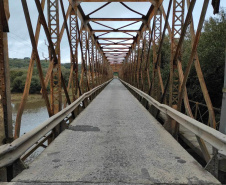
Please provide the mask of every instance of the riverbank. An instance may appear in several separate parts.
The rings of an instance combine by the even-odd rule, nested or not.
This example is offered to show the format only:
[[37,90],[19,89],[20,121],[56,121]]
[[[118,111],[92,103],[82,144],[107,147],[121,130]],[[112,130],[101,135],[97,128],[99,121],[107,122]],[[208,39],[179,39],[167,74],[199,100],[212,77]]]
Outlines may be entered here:
[[[43,99],[41,94],[29,94],[27,101],[28,102],[35,102],[39,101]],[[22,93],[15,93],[11,94],[11,101],[13,104],[16,103],[20,102],[22,98],[23,93],[22,95]]]

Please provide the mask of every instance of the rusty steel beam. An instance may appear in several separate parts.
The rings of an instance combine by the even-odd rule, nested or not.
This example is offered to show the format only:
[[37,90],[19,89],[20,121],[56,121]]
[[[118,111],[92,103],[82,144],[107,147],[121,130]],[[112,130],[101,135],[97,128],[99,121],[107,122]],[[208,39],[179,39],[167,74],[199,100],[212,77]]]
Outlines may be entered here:
[[[74,8],[70,14],[70,34],[71,44],[73,52],[72,53],[74,60],[73,60],[71,55],[71,64],[73,67],[73,69],[71,69],[71,78],[70,78],[72,82],[71,81],[72,87],[73,99],[76,100],[76,99],[75,95],[79,96],[78,90],[80,89],[79,85],[78,76],[78,41],[78,36],[77,31],[78,33],[77,22],[77,8]],[[68,90],[70,87],[70,83],[68,86]],[[73,11],[73,16],[72,14]],[[76,63],[73,63],[74,62]]]
[[[58,0],[47,0],[48,23],[48,26],[49,32],[51,36],[51,42],[53,43],[54,51],[49,55],[56,55],[54,58],[56,57],[57,61],[54,65],[53,68],[51,75],[50,91],[51,93],[51,107],[53,114],[55,114],[61,110],[62,100],[61,88],[62,86],[61,77],[61,73],[60,54],[59,33],[59,7]],[[59,46],[56,52],[55,53],[55,49],[57,45]]]
[[118,29],[119,30],[126,27],[130,26],[139,22],[140,21],[135,21],[135,22],[122,26],[116,29]]
[[[96,39],[95,35],[91,32],[92,29],[89,23],[86,22],[85,18],[86,18],[84,13],[80,5],[77,6],[78,8],[78,15],[82,23],[82,25],[83,23],[85,27],[87,27],[88,34],[90,34],[95,43],[97,47],[96,46],[97,51],[100,47],[99,43]],[[71,0],[70,1],[71,3],[74,7],[73,3],[74,5],[75,3],[74,4],[72,0],[72,3]],[[102,55],[104,56],[103,52],[100,50]],[[96,66],[99,67],[98,61]],[[103,33],[102,35],[104,35]],[[97,55],[96,56],[97,58]]]
[[[122,0],[77,0],[77,2],[122,2]],[[123,0],[123,2],[150,2],[155,5],[160,1],[158,0]]]
[[[201,13],[199,22],[195,37],[193,43],[192,51],[188,62],[186,67],[186,71],[185,72],[183,81],[181,87],[181,92],[180,90],[178,101],[177,108],[180,112],[182,103],[182,99],[184,92],[184,91],[186,84],[190,71],[192,64],[193,64],[197,49],[199,40],[200,38],[202,27],[204,22],[207,9],[209,1],[210,0],[205,0],[203,6],[202,11]],[[212,127],[216,129],[216,125],[211,125]]]
[[[155,65],[153,69],[154,69],[153,73],[154,78],[155,77],[155,73],[156,71],[155,69],[157,69],[159,64],[161,51],[165,35],[166,27],[168,26],[168,22],[170,11],[172,4],[172,0],[170,0],[169,3],[167,13],[165,20],[165,22],[163,30],[161,39],[158,49],[156,60],[154,64]],[[150,86],[149,93],[150,95],[152,88],[153,80],[155,79],[153,78]],[[164,87],[161,87],[162,91],[163,90],[162,94],[164,94]],[[164,8],[163,9],[162,7],[161,12],[163,12]],[[155,27],[155,25],[153,22],[153,27]],[[159,69],[158,70],[159,72]]]
[[[47,71],[51,73],[51,82],[50,87],[51,97],[50,95],[51,101],[51,110],[53,115],[60,111],[62,108],[62,96],[61,92],[62,86],[64,91],[64,92],[69,103],[70,101],[69,97],[65,83],[65,81],[61,72],[60,63],[60,52],[59,27],[59,23],[58,0],[48,0],[47,4],[48,12],[48,27],[39,1],[40,0],[35,0],[36,5],[39,13],[41,23],[43,26],[49,45],[49,50],[50,60],[54,60],[53,65],[53,67],[51,71]],[[62,121],[62,125],[57,128],[56,127],[53,131],[53,137],[52,139],[58,135],[62,130],[64,127]],[[50,144],[51,140],[49,140]]]
[[140,31],[138,30],[119,30],[115,29],[113,30],[92,30],[92,33],[101,32],[136,32],[136,33]]
[[100,49],[112,49],[110,50],[115,49],[130,49],[130,47],[103,47]]
[[9,30],[8,26],[9,14],[9,10],[8,1],[5,1],[1,0],[0,3],[0,55],[0,89],[1,101],[3,112],[3,119],[1,125],[1,131],[0,145],[11,142],[13,139],[13,131],[12,118],[11,97],[10,87],[9,68],[8,47],[8,38],[7,33]]
[[[29,93],[30,87],[32,76],[33,70],[35,59],[35,54],[33,49],[32,51],[29,64],[26,80],[23,94],[22,99],[19,106],[17,113],[15,125],[15,133],[17,133],[17,136],[15,137],[18,137],[20,133],[21,122],[22,116],[27,99]],[[39,17],[37,22],[35,35],[35,39],[36,45],[38,45],[39,37],[41,28],[41,24],[39,20],[41,18]],[[46,0],[42,0],[41,3],[42,10],[44,9],[45,1]],[[18,128],[19,130],[19,131],[17,130]],[[46,88],[46,85],[45,86]]]
[[95,21],[91,21],[94,23],[102,26],[110,29],[115,29],[111,27],[101,23]]
[[[208,108],[209,114],[210,123],[211,122],[213,122],[213,126],[214,125],[216,124],[215,115],[213,108],[213,106],[207,89],[203,74],[201,68],[198,56],[198,54],[196,54],[196,59],[194,63],[195,63],[195,67],[200,84],[203,94],[204,98]],[[193,43],[194,41],[195,35],[193,19],[191,19],[190,30],[192,41]],[[187,0],[187,5],[189,8],[190,4],[190,0]]]
[[219,131],[224,134],[226,134],[226,113],[225,115],[226,109],[226,46],[225,48],[225,64],[224,79],[224,86],[222,90],[223,94],[222,101],[221,113],[220,122]]
[[109,59],[111,58],[116,59],[124,59],[124,57],[111,56],[106,57]]
[[[43,91],[43,95],[46,105],[49,116],[53,115],[52,114],[52,113],[48,97],[44,81],[42,69],[39,56],[38,53],[37,47],[34,34],[33,31],[30,17],[29,12],[27,5],[27,4],[26,0],[21,0],[22,2],[24,13],[28,29],[30,38],[32,45],[32,47],[34,51],[36,59],[37,69],[38,67],[39,76],[41,84]],[[19,135],[14,135],[17,137],[19,137]]]
[[119,37],[117,38],[111,38],[113,37],[107,38],[108,37],[104,38],[99,38],[98,36],[97,40],[134,40],[134,38],[122,38],[124,37],[120,38]]
[[113,52],[118,53],[116,52],[123,53],[128,53],[128,51],[102,51],[105,53],[115,53]]
[[[106,57],[115,57],[115,55],[110,55],[106,54]],[[126,57],[126,53],[125,55],[118,55],[121,57]]]
[[[64,1],[60,0],[61,8],[64,21],[64,23],[66,31],[69,44],[71,57],[72,57],[72,64],[71,68],[74,69],[76,68],[76,63],[75,58],[73,54],[72,42],[71,41],[69,30],[67,23],[66,15],[65,12],[63,2]],[[67,92],[68,92],[69,88],[66,88],[66,85],[64,81],[66,80],[63,79],[63,75],[61,73],[62,84],[63,88],[66,93],[65,92],[66,98],[66,99],[69,105],[71,104],[70,98]],[[75,117],[75,115],[73,111],[72,115],[74,119]],[[70,84],[70,82],[68,83]],[[70,85],[68,86],[70,87]]]
[[[203,93],[205,100],[207,99],[208,101],[208,91],[203,87],[206,87],[204,79],[202,73],[200,65],[199,64],[198,57],[197,55],[197,60],[195,61],[195,65],[198,77]],[[207,161],[205,162],[209,162],[210,158],[210,155],[205,144],[203,140],[197,136],[196,137],[199,144],[205,160]],[[186,113],[191,117],[194,118],[193,114],[191,110],[187,93],[186,87],[185,86],[184,95],[184,101]],[[178,68],[180,83],[181,83],[184,77],[182,67],[181,62],[178,62],[177,64]],[[166,91],[168,87],[169,81],[169,76],[166,84],[163,95],[162,95],[160,103],[162,103],[165,97]],[[191,30],[192,40],[194,36],[194,32],[193,19],[191,19],[190,30]],[[162,10],[165,21],[168,22],[166,19],[165,11],[163,7],[161,5],[161,10]],[[169,25],[169,23],[167,27],[170,37],[171,35],[171,29]],[[214,118],[215,121],[215,119],[214,112],[213,115],[211,111],[208,112],[210,112],[209,116]],[[190,5],[190,0],[187,0],[187,7],[191,6]],[[208,103],[206,104],[210,107],[208,109],[210,110],[212,106],[213,105]],[[159,113],[157,113],[156,116],[157,117]],[[212,120],[211,118],[210,120]],[[211,104],[211,101],[210,102]]]
[[87,18],[86,22],[87,21],[144,21],[144,19],[140,18]]
[[107,46],[112,45],[130,45],[134,43],[98,43],[103,46],[104,45],[109,45]]
[[92,86],[90,87],[94,88],[95,87],[94,80],[94,65],[93,60],[94,62],[93,53],[93,41],[91,35],[89,35],[88,40],[88,49],[89,65],[89,75],[90,73],[89,77],[91,78],[90,81],[92,82]]
[[1,26],[2,32],[9,32],[8,22],[9,16],[9,14],[7,17],[6,12],[6,11],[10,12],[8,11],[10,10],[5,10],[6,7],[8,9],[8,3],[9,2],[5,1],[5,4],[3,0],[1,0],[0,3],[0,16]]
[[122,5],[131,11],[137,14],[142,16],[143,18],[145,15],[141,13],[134,10],[125,4],[126,3],[120,2]]
[[109,2],[105,4],[93,11],[86,15],[87,16],[89,16],[96,12],[100,10],[111,3],[112,2]]
[[[53,70],[53,62],[55,61],[51,61],[49,65],[49,67],[46,74],[45,81],[45,85],[48,86],[48,83],[50,79],[52,68]],[[59,39],[59,41],[58,43],[60,44],[60,43],[62,39],[65,28],[63,23],[61,29]],[[68,20],[69,14],[70,14],[72,10],[72,6],[69,5],[66,16],[67,21]],[[59,45],[57,45],[55,49],[55,51],[57,51],[59,46]]]

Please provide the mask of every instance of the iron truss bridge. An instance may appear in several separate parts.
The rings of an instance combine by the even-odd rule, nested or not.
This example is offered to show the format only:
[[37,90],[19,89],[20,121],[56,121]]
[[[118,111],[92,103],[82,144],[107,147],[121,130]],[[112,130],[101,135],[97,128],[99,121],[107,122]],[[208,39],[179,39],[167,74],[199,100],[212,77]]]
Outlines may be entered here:
[[[197,49],[208,7],[212,5],[215,14],[219,12],[220,0],[203,0],[200,9],[200,15],[193,20],[193,10],[198,1],[194,0],[70,0],[36,0],[32,2],[38,14],[36,26],[34,30],[33,14],[28,5],[28,0],[21,0],[23,19],[26,23],[32,49],[24,90],[14,125],[12,121],[12,112],[11,103],[8,37],[11,29],[8,23],[10,16],[10,5],[8,0],[0,0],[0,79],[1,95],[0,164],[0,180],[5,184],[14,185],[45,184],[137,184],[220,184],[225,181],[226,167],[226,100],[224,87],[223,94],[222,108],[218,109],[213,107],[205,82],[199,60]],[[38,126],[25,134],[21,135],[22,117],[28,97],[34,68],[38,71],[42,95],[49,118]],[[199,81],[205,104],[199,103],[189,99],[188,94],[189,90],[186,86],[193,64]],[[47,72],[43,72],[38,45],[41,33],[46,36],[48,48],[48,67]],[[170,51],[168,77],[164,80],[161,67],[163,44],[167,36],[170,42]],[[68,77],[62,74],[63,42],[68,42],[70,57],[70,73]],[[191,35],[191,50],[189,59],[185,65],[182,63],[183,43],[187,32]],[[39,157],[32,159],[32,163],[25,162],[37,152]],[[202,114],[200,110],[206,110]]]

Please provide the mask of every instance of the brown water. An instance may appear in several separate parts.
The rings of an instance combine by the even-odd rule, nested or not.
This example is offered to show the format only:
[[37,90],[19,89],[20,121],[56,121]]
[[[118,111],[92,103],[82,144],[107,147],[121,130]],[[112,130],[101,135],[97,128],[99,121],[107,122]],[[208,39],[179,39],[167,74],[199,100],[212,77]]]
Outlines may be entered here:
[[[24,135],[23,134],[28,132],[35,128],[46,120],[48,119],[48,115],[46,107],[44,102],[40,95],[36,95],[39,96],[40,96],[40,100],[36,101],[29,102],[29,101],[26,103],[22,118],[21,123],[21,130],[20,135]],[[20,101],[13,101],[12,104],[12,113],[13,125],[15,124],[17,112],[20,104]]]
[[[33,95],[34,97],[35,98],[30,101],[27,101],[23,114],[21,122],[21,127],[20,136],[30,131],[35,128],[49,118],[46,107],[44,101],[41,96],[42,95]],[[15,100],[13,101],[12,102],[12,111],[13,127],[15,124],[17,112],[21,101]],[[44,148],[40,147],[25,160],[25,163],[28,164],[32,162],[43,150],[43,149]]]

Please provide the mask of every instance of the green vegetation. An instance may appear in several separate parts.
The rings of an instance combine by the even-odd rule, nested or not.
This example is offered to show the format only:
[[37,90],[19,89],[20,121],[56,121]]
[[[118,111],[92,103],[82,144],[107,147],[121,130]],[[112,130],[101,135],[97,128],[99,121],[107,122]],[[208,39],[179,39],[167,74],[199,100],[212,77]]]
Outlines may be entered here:
[[[24,89],[27,73],[27,72],[29,65],[30,58],[26,57],[27,58],[21,59],[14,58],[9,60],[10,70],[10,71],[11,91],[14,93],[22,93]],[[30,88],[30,92],[31,94],[40,92],[41,88],[38,71],[35,63],[34,68],[31,83]],[[67,85],[69,78],[70,72],[70,68],[71,64],[69,63],[62,63],[61,66],[61,70],[65,80],[66,84]],[[49,65],[49,61],[46,61],[42,60],[41,63],[44,76],[44,78],[47,71]],[[79,72],[81,69],[81,65],[79,65]],[[47,88],[49,91],[49,86]]]
[[[209,94],[211,98],[214,107],[221,107],[222,96],[222,92],[224,76],[225,55],[226,39],[226,11],[221,10],[220,14],[216,18],[211,17],[205,21],[200,39],[198,46],[198,54],[200,63]],[[187,82],[187,87],[189,99],[195,101],[206,104],[205,103],[194,65],[193,65],[190,72],[189,78]],[[164,43],[161,54],[161,65],[162,77],[165,84],[169,74],[170,52],[170,39],[168,35],[165,38]],[[183,45],[183,49],[182,64],[185,72],[187,62],[188,62],[191,52],[191,41],[190,28],[188,28],[188,32],[185,38]]]
[[[221,10],[221,12],[217,18],[210,17],[209,20],[206,20],[203,28],[198,47],[198,52],[200,63],[209,93],[214,107],[221,107],[222,94],[222,90],[224,77],[225,53],[226,33],[226,11]],[[26,79],[27,71],[29,64],[29,58],[25,58],[23,59],[10,59],[10,76],[12,92],[20,93],[23,92],[24,86]],[[196,101],[205,104],[200,85],[197,76],[196,71],[193,64],[187,83],[188,95],[190,100]],[[165,85],[169,74],[170,53],[170,37],[166,35],[163,46],[161,54],[161,65],[162,77]],[[183,51],[182,62],[184,71],[189,58],[191,51],[191,37],[189,33],[189,27],[188,29],[188,33],[185,38],[183,45]],[[35,65],[32,79],[31,84],[30,93],[38,93],[40,90],[40,84],[36,65]],[[61,65],[61,69],[66,82],[67,84],[68,80],[70,71],[70,63],[66,63]],[[49,61],[41,61],[42,69],[45,76],[45,74],[49,65]],[[153,55],[151,55],[150,57],[152,62]],[[81,65],[79,65],[79,72],[81,69]],[[151,71],[153,66],[150,66]]]

